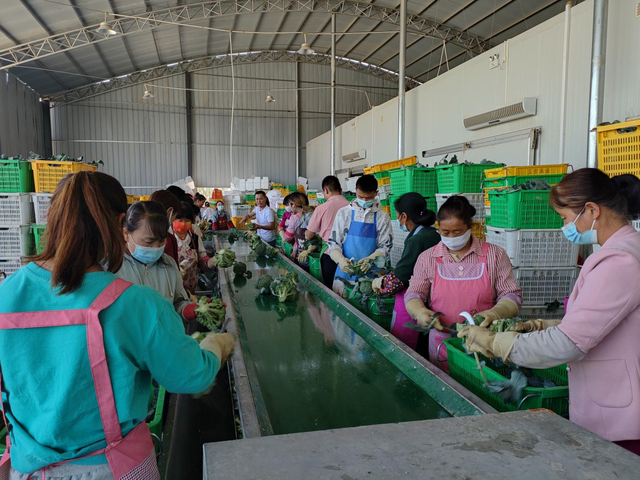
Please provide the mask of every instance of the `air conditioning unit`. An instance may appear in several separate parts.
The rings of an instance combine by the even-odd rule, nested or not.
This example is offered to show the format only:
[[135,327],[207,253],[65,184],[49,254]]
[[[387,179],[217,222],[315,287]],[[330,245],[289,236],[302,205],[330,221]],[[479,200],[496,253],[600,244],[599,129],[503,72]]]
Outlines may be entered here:
[[536,115],[537,105],[537,99],[529,97],[518,103],[507,106],[488,112],[463,119],[464,126],[468,130],[476,130],[530,116]]
[[359,150],[359,151],[345,155],[342,156],[342,160],[347,163],[355,162],[361,160],[366,159],[366,150]]

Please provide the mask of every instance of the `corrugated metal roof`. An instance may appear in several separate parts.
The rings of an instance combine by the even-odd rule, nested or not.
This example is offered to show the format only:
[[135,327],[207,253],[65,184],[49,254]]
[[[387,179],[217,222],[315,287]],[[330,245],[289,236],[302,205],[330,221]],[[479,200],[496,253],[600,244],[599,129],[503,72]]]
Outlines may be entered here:
[[[42,95],[68,90],[95,81],[95,77],[106,78],[128,74],[137,70],[203,56],[229,53],[228,33],[193,27],[233,29],[233,52],[297,49],[304,39],[300,33],[262,34],[241,33],[241,31],[274,32],[309,32],[308,41],[318,53],[330,53],[330,37],[313,34],[330,31],[330,15],[326,10],[298,11],[292,5],[289,12],[276,9],[265,12],[250,12],[193,21],[180,26],[163,24],[151,30],[114,37],[100,43],[57,54],[25,66],[59,70],[51,73],[17,67],[11,71]],[[138,15],[181,5],[200,4],[203,0],[136,0],[20,0],[0,5],[0,49],[7,48],[98,23],[103,20],[105,11],[123,15]],[[442,24],[442,28],[451,27],[495,44],[511,38],[561,12],[565,5],[565,0],[425,0],[408,2],[408,12]],[[345,32],[386,32],[397,28],[393,25],[362,16],[338,15],[336,19],[338,35],[336,54],[393,70],[398,70],[398,34],[340,35]],[[407,74],[424,83],[447,68],[441,40],[409,34],[408,38],[407,59]],[[471,55],[458,45],[446,44],[449,69],[469,59]],[[380,7],[399,8],[399,0],[367,0],[359,3],[370,3]]]

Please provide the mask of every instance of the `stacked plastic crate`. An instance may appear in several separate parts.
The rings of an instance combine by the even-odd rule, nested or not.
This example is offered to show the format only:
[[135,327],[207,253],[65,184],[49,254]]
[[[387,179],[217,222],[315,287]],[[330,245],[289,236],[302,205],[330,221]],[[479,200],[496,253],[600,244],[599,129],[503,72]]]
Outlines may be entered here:
[[[515,190],[511,188],[533,179],[544,179],[551,185],[558,183],[568,168],[565,164],[546,167],[508,167],[487,171],[486,176],[491,183],[486,195],[489,199],[490,214],[487,221],[487,241],[505,249],[514,268],[514,273],[523,295],[523,307],[519,315],[524,319],[543,318],[561,318],[563,314],[563,301],[571,293],[579,272],[577,265],[579,250],[579,246],[569,242],[561,231],[562,220],[549,204],[550,190]],[[498,181],[504,184],[497,187]]]
[[491,164],[473,164],[463,163],[459,164],[442,165],[435,167],[438,187],[438,193],[436,196],[436,201],[438,210],[452,195],[461,195],[467,198],[472,205],[476,208],[476,213],[472,230],[472,236],[485,240],[485,212],[483,196],[483,182],[485,170],[501,167],[503,165]]

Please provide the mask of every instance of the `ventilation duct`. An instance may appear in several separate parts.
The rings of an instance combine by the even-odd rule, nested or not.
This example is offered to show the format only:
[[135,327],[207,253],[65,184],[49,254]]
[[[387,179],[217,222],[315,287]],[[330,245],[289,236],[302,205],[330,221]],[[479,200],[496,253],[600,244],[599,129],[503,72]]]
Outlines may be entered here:
[[366,150],[359,150],[359,151],[352,153],[344,155],[342,157],[343,162],[348,163],[355,162],[357,161],[366,159]]
[[523,101],[488,112],[463,119],[464,126],[468,130],[476,130],[530,116],[536,115],[537,102],[537,98],[524,98]]

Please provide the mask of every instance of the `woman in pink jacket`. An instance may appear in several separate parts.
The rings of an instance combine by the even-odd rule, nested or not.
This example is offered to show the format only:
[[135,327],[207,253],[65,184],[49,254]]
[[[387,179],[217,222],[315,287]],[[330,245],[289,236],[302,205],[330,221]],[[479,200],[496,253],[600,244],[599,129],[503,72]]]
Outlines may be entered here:
[[495,333],[481,327],[467,327],[458,336],[467,338],[467,348],[491,358],[500,358],[528,368],[548,368],[568,363],[570,403],[570,420],[640,456],[640,233],[628,224],[628,219],[640,215],[640,180],[631,174],[610,178],[600,170],[584,168],[570,174],[552,189],[551,200],[553,207],[564,220],[563,232],[569,240],[580,245],[599,244],[602,248],[587,258],[568,302],[567,312],[561,321],[534,320],[522,323],[513,332]]

